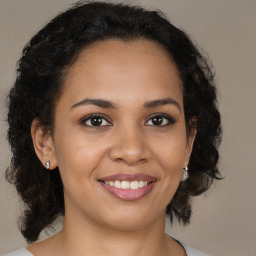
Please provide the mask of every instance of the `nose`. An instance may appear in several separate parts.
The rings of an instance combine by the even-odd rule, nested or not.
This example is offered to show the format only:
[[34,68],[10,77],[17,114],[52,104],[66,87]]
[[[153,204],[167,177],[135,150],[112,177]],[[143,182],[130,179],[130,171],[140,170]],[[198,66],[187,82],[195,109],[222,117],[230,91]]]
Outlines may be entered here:
[[134,165],[145,162],[149,161],[152,155],[150,148],[149,148],[147,139],[139,129],[134,128],[132,129],[124,129],[120,131],[115,134],[114,142],[109,152],[109,154],[110,158],[114,161],[123,162],[127,164],[128,165]]

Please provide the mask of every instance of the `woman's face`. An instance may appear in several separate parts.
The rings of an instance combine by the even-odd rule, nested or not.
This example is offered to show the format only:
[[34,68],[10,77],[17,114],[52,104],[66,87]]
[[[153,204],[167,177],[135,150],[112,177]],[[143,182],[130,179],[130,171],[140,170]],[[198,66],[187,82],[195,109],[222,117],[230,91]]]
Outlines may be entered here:
[[78,59],[69,72],[65,81],[62,95],[57,103],[56,109],[53,142],[54,151],[50,161],[58,165],[64,185],[65,209],[65,218],[71,218],[75,221],[83,220],[118,229],[136,229],[144,225],[150,225],[159,219],[163,220],[165,213],[165,208],[172,198],[180,182],[182,170],[188,163],[194,137],[193,133],[187,137],[184,116],[182,86],[176,66],[163,48],[155,42],[141,39],[130,42],[126,42],[119,40],[109,40],[93,44],[82,51]]

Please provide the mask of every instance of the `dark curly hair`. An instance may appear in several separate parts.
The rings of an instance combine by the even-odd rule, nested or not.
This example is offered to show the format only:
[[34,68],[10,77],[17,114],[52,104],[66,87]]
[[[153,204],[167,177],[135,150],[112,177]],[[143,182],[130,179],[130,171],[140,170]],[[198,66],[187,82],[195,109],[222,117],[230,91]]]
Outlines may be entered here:
[[191,213],[190,198],[200,194],[207,190],[215,179],[219,179],[220,175],[217,165],[219,156],[218,152],[221,136],[220,115],[217,108],[216,91],[213,73],[207,61],[185,33],[171,24],[160,11],[148,11],[140,7],[127,5],[102,2],[80,2],[65,12],[58,15],[33,37],[25,47],[21,58],[18,63],[16,82],[8,95],[8,122],[9,126],[8,137],[12,152],[12,161],[6,172],[6,177],[9,182],[13,183],[25,205],[24,213],[20,223],[21,232],[28,242],[32,242],[38,239],[39,234],[45,227],[49,227],[56,218],[65,215],[63,190],[63,186],[58,168],[51,172],[46,172],[34,151],[33,144],[30,132],[32,122],[36,117],[46,130],[52,131],[56,103],[61,94],[62,84],[69,69],[76,60],[82,49],[95,42],[113,38],[128,41],[143,38],[157,42],[163,46],[176,64],[183,84],[184,107],[187,132],[196,127],[197,133],[189,165],[189,178],[180,184],[176,193],[166,209],[171,221],[176,218],[185,224],[189,223]]

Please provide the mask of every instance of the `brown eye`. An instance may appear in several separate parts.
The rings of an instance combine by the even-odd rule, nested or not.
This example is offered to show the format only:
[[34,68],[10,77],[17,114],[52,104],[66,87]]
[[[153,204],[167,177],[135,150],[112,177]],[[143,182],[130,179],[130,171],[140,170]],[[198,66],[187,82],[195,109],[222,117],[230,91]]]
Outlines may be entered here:
[[92,126],[100,126],[101,125],[103,121],[101,117],[93,117],[95,118],[91,118],[90,121]]
[[167,126],[175,123],[176,122],[171,116],[164,114],[160,114],[156,115],[150,118],[148,122],[147,121],[147,125],[152,126]]
[[155,125],[162,125],[163,121],[163,118],[161,117],[157,117],[159,116],[152,118],[152,123]]
[[82,124],[87,125],[85,126],[95,127],[110,126],[111,125],[108,121],[107,119],[100,115],[91,115],[87,117],[82,121]]

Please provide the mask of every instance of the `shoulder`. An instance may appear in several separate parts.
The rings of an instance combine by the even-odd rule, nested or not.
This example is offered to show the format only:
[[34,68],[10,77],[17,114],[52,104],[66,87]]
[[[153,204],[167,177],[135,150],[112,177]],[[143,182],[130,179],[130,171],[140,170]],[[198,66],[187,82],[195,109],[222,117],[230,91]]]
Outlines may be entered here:
[[7,254],[3,255],[4,256],[33,256],[31,253],[24,248],[20,248],[22,249],[19,249],[13,252],[11,252]]
[[187,256],[212,256],[212,255],[199,251],[185,244],[180,242],[180,243],[184,248],[186,252]]

